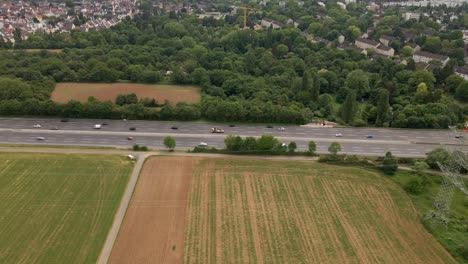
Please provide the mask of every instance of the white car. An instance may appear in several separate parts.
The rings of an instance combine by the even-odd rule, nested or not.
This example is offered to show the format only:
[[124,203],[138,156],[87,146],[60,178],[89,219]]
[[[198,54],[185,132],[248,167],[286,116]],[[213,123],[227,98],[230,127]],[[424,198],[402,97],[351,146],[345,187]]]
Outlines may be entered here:
[[336,136],[334,137],[340,137],[344,136],[340,133],[338,133],[334,135]]
[[136,160],[136,157],[135,156],[130,154],[131,155],[127,155],[127,158],[131,160]]
[[36,140],[45,140],[45,137],[37,137]]
[[276,130],[281,131],[285,131],[285,128],[284,127],[280,127]]
[[41,125],[40,124],[36,124],[32,127],[37,128],[41,128]]
[[94,129],[101,129],[101,124],[96,124],[95,126],[94,124]]
[[200,147],[207,147],[208,145],[208,144],[204,142],[201,142],[197,145]]

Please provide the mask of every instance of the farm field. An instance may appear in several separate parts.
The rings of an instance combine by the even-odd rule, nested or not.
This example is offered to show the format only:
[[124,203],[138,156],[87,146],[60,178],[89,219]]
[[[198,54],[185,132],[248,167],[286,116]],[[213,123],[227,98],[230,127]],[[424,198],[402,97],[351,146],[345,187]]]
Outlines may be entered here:
[[418,214],[407,194],[395,183],[375,172],[357,168],[302,162],[204,158],[200,160],[193,170],[184,243],[184,263],[456,263],[452,257],[421,224]]
[[32,154],[0,153],[0,221],[0,263],[94,263],[97,259],[111,225],[122,195],[133,167],[133,163],[120,156],[109,156],[66,154]]
[[188,157],[152,157],[147,160],[139,177],[137,185],[131,200],[110,257],[108,263],[181,263],[183,259],[183,252],[184,230],[186,222],[186,211],[193,170],[199,159]]
[[201,95],[200,87],[194,86],[168,85],[156,84],[152,85],[148,84],[124,83],[113,83],[109,84],[103,83],[58,83],[51,96],[53,101],[65,103],[73,99],[82,102],[86,102],[89,96],[93,96],[99,100],[104,101],[108,100],[115,101],[118,94],[124,94],[135,93],[139,99],[144,97],[153,98],[159,103],[164,103],[167,99],[170,103],[175,104],[180,102],[195,103],[199,102]]

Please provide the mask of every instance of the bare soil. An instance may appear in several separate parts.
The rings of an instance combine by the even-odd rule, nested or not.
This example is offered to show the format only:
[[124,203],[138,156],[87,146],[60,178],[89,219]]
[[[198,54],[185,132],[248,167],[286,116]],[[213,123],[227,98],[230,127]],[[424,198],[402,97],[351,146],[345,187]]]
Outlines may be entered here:
[[172,104],[176,104],[180,102],[193,103],[199,102],[200,98],[200,87],[192,86],[170,85],[154,85],[130,83],[58,83],[51,96],[51,100],[58,102],[65,103],[71,100],[86,102],[89,96],[93,96],[97,99],[101,101],[109,100],[114,101],[119,94],[126,94],[135,93],[139,99],[145,97],[154,99],[161,104],[167,100]]
[[192,179],[192,170],[199,159],[188,157],[154,157],[147,160],[144,166],[121,228],[110,257],[108,263],[181,263],[183,259],[184,239],[184,233],[186,221],[186,211],[188,204],[188,197]]

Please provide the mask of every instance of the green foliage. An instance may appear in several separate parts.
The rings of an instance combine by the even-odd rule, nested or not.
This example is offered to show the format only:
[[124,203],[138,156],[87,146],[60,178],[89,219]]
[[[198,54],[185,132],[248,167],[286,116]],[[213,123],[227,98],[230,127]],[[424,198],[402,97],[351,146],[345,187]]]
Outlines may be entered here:
[[398,162],[396,158],[394,157],[390,151],[388,151],[385,155],[385,156],[382,163],[382,171],[387,174],[392,175],[397,171],[398,167]]
[[341,107],[340,111],[340,115],[344,123],[349,124],[353,124],[351,123],[355,120],[356,112],[357,114],[357,109],[356,94],[354,90],[350,90],[347,95],[345,101]]
[[426,163],[433,169],[439,169],[439,167],[437,164],[437,162],[444,164],[445,163],[449,160],[451,155],[450,154],[446,149],[442,148],[436,148],[427,153]]
[[405,187],[405,190],[410,193],[414,195],[418,195],[422,193],[424,189],[423,180],[418,177],[414,177],[409,181]]
[[379,92],[378,98],[377,111],[376,125],[378,126],[382,126],[391,119],[391,115],[389,101],[389,93],[386,89],[381,89]]
[[297,145],[296,142],[293,141],[289,143],[288,146],[288,150],[289,152],[293,152],[297,149]]
[[132,148],[133,151],[147,151],[149,150],[147,146],[142,145],[134,144]]
[[415,162],[414,164],[414,168],[413,166],[414,170],[418,173],[416,174],[422,175],[426,170],[430,168],[430,167],[426,162],[422,161],[420,162]]
[[134,104],[138,103],[138,99],[135,93],[130,93],[132,94],[120,94],[116,97],[115,101],[115,105],[116,104],[121,106],[130,104]]
[[257,150],[264,151],[270,151],[276,149],[279,145],[280,147],[280,142],[276,138],[271,135],[262,135],[261,137],[257,139]]
[[463,101],[468,102],[468,81],[464,81],[460,83],[456,90],[456,94],[457,98],[458,98]]
[[171,151],[173,151],[175,149],[176,145],[176,141],[174,137],[170,136],[166,136],[164,139],[164,146]]
[[342,149],[341,150],[341,146],[340,144],[336,142],[332,142],[329,147],[328,150],[332,155],[336,156]]
[[313,141],[309,141],[308,145],[308,149],[309,153],[313,154],[314,155],[316,154],[316,150],[317,146],[315,142]]

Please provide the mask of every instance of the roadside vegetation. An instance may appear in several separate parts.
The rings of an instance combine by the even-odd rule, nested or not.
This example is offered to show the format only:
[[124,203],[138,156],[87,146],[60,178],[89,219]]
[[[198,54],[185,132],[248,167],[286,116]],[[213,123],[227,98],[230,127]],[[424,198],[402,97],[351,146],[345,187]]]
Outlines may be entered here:
[[95,263],[98,257],[114,218],[115,213],[127,183],[133,164],[124,157],[107,155],[103,156],[95,155],[61,154],[38,154],[0,153],[0,209],[0,227],[0,263]]

